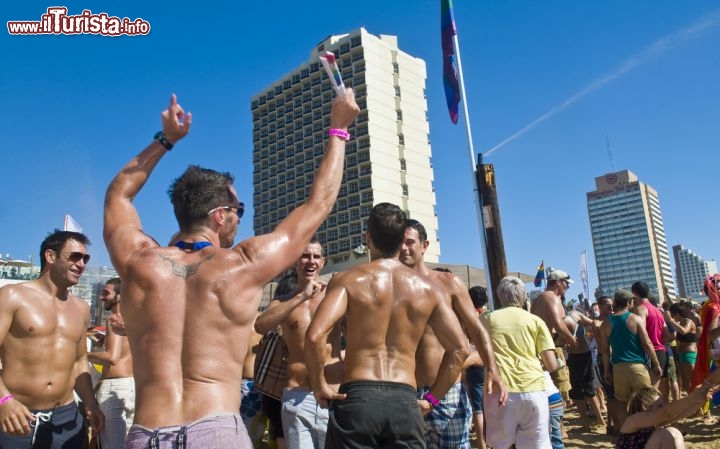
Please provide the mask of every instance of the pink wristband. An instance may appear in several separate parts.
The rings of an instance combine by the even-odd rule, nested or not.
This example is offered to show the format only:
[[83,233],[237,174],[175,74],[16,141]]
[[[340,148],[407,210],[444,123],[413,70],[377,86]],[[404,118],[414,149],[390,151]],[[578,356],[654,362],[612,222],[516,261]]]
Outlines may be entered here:
[[432,393],[428,391],[428,392],[423,395],[423,398],[430,403],[433,407],[437,407],[440,403],[440,401],[432,395]]
[[347,142],[350,138],[350,134],[346,131],[341,129],[336,128],[335,128],[328,130],[328,135],[331,136],[335,136],[339,137]]
[[14,398],[15,397],[11,394],[9,394],[1,398],[0,399],[0,405],[2,405]]

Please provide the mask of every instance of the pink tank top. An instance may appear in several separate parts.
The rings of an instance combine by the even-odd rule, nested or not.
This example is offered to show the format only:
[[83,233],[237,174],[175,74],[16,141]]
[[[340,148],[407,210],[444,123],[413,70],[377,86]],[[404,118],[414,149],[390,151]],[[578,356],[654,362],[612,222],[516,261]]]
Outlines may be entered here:
[[663,315],[658,308],[647,301],[643,301],[642,304],[647,310],[646,327],[650,340],[653,345],[655,351],[665,351],[666,349],[662,340],[663,328],[665,325],[665,321]]

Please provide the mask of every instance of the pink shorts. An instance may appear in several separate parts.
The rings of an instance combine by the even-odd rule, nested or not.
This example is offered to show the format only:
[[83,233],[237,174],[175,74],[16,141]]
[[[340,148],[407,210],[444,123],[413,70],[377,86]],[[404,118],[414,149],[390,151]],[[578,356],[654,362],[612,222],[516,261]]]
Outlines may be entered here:
[[151,429],[135,424],[131,427],[126,440],[126,449],[231,449],[252,449],[253,447],[241,417],[237,414],[226,414],[206,417],[192,423],[185,425],[163,427],[156,429]]

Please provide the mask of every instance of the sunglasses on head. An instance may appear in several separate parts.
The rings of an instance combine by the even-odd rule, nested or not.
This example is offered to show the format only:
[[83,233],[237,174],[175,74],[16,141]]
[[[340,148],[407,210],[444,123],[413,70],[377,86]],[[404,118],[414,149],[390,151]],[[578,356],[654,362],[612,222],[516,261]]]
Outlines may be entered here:
[[216,211],[219,210],[228,210],[232,211],[234,208],[236,211],[236,215],[237,213],[238,218],[242,218],[242,217],[244,213],[244,203],[240,202],[239,202],[237,206],[223,206],[214,208],[208,212],[208,215],[210,215]]
[[76,263],[82,260],[84,264],[88,263],[90,259],[90,254],[83,253],[79,252],[71,252],[67,257],[70,262]]

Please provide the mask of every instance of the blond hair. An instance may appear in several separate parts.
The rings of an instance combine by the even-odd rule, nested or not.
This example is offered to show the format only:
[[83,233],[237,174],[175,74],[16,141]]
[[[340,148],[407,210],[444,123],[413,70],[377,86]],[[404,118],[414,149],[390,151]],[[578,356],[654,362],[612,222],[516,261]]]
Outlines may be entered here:
[[644,411],[655,401],[661,396],[661,392],[657,389],[653,387],[643,387],[631,395],[627,405],[627,410],[628,416],[640,412]]

